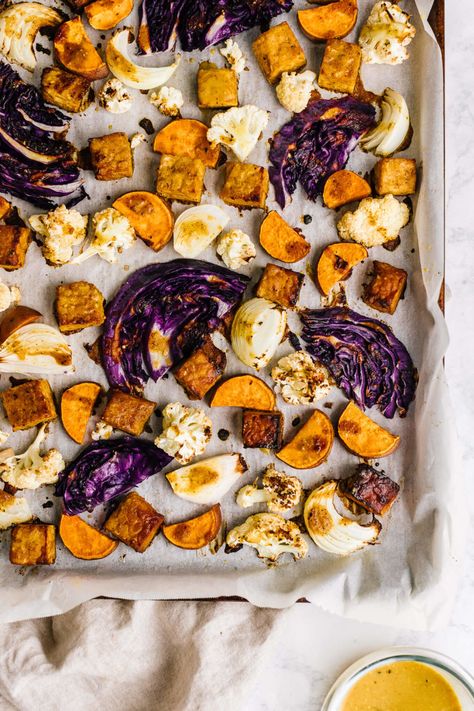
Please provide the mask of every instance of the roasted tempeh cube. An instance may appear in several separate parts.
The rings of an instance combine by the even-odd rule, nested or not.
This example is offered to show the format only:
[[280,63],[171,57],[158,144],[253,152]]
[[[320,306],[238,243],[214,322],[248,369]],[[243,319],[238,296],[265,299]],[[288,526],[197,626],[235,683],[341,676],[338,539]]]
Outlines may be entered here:
[[54,525],[38,523],[26,523],[15,526],[11,532],[10,555],[10,561],[12,564],[29,566],[36,565],[50,565],[54,563],[56,558],[56,528]]
[[6,225],[0,225],[0,267],[9,271],[19,269],[24,266],[27,251],[31,241],[31,230],[25,227]]
[[297,304],[304,278],[303,274],[269,263],[266,266],[257,286],[256,294],[258,297],[265,298],[283,307],[289,309],[294,308]]
[[28,429],[42,423],[54,420],[57,416],[56,409],[50,385],[47,380],[28,380],[1,393],[1,397],[7,418],[14,431]]
[[220,68],[210,62],[202,62],[199,68],[197,78],[197,84],[198,106],[202,109],[213,109],[233,107],[238,106],[238,81],[237,74],[232,69],[226,68]]
[[284,72],[294,72],[306,66],[306,58],[304,52],[288,22],[283,22],[262,33],[252,44],[253,51],[263,74],[270,84],[275,84]]
[[89,147],[92,167],[93,167],[96,179],[102,181],[109,181],[132,177],[133,173],[133,158],[132,151],[129,140],[126,134],[122,132],[116,132],[100,137],[96,137],[89,139]]
[[361,63],[361,50],[358,45],[350,43],[338,39],[334,39],[327,42],[319,72],[318,83],[320,87],[334,92],[349,93],[353,93],[356,87]]
[[156,403],[118,390],[112,390],[102,417],[102,420],[112,427],[136,436],[141,435],[146,424],[156,408]]
[[141,553],[146,550],[159,530],[164,520],[163,516],[154,509],[148,502],[135,492],[130,492],[121,502],[104,523],[104,530],[135,550]]
[[277,450],[281,448],[283,433],[283,416],[281,412],[277,411],[244,410],[242,418],[242,437],[244,448],[265,448]]
[[91,82],[85,78],[69,72],[58,67],[46,67],[43,71],[41,79],[41,91],[45,101],[71,113],[76,113],[85,111],[94,99],[94,93],[91,87]]
[[104,304],[104,297],[94,284],[83,281],[78,281],[67,284],[59,285],[56,292],[55,311],[60,331],[64,333],[75,333],[88,327],[101,325],[105,321]]
[[373,170],[375,189],[378,195],[407,195],[414,194],[416,190],[417,175],[416,170],[416,160],[404,158],[383,158],[376,163]]
[[366,464],[361,464],[357,466],[357,473],[339,482],[340,490],[344,496],[348,498],[374,514],[383,515],[389,510],[397,497],[400,490],[399,485],[387,476],[383,474]]
[[9,215],[12,210],[12,205],[4,198],[0,196],[0,219],[3,219],[9,216]]
[[373,273],[371,281],[364,286],[363,300],[366,304],[379,311],[390,314],[394,313],[400,300],[403,296],[405,291],[407,280],[407,273],[404,269],[397,268],[387,263],[381,262],[374,260],[372,265]]
[[174,375],[179,384],[181,385],[190,399],[202,399],[214,384],[221,378],[226,366],[226,356],[224,352],[214,345],[211,339],[207,338],[202,345],[195,349],[188,358],[181,363],[174,371]]
[[205,165],[201,160],[185,156],[162,155],[157,174],[157,178],[156,191],[158,195],[168,200],[186,203],[200,203],[204,187]]
[[228,162],[225,167],[225,181],[220,192],[220,197],[226,204],[242,208],[264,208],[268,191],[269,183],[269,177],[267,169],[257,165],[237,162]]

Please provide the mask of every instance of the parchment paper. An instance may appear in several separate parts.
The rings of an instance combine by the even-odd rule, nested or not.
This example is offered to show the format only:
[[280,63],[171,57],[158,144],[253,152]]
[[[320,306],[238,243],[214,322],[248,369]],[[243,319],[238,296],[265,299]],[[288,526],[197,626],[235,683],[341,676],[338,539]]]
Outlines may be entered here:
[[[414,140],[404,155],[418,159],[420,186],[414,202],[414,221],[402,231],[400,247],[392,254],[380,247],[370,250],[370,259],[379,259],[409,270],[408,290],[395,315],[384,318],[408,347],[421,376],[415,402],[405,420],[385,421],[377,411],[369,415],[402,437],[399,451],[379,463],[381,468],[402,484],[402,493],[391,514],[383,519],[381,543],[347,559],[327,555],[310,542],[308,558],[297,562],[282,557],[278,566],[269,570],[249,548],[231,555],[178,550],[160,536],[142,556],[121,544],[111,556],[99,562],[83,562],[72,557],[58,540],[58,557],[55,566],[18,569],[8,563],[9,533],[1,535],[1,565],[0,622],[57,614],[98,595],[134,599],[173,599],[241,595],[257,606],[284,607],[303,597],[333,612],[364,620],[416,627],[432,627],[446,620],[456,587],[465,526],[462,486],[452,414],[442,364],[448,341],[445,322],[437,302],[443,275],[444,248],[443,159],[443,88],[441,55],[426,20],[431,1],[407,2],[402,6],[413,15],[418,34],[410,47],[411,60],[397,67],[363,66],[365,88],[378,92],[389,86],[401,92],[407,100],[414,129]],[[84,278],[96,284],[108,300],[131,271],[148,263],[176,258],[171,245],[157,255],[139,242],[112,266],[95,257],[81,266],[47,267],[36,244],[31,245],[24,270],[3,275],[4,281],[22,286],[23,303],[39,309],[50,323],[54,323],[52,307],[57,284]],[[266,165],[267,139],[290,118],[257,68],[250,46],[258,28],[237,39],[246,56],[249,70],[240,75],[240,104],[254,103],[271,111],[271,122],[249,161]],[[119,129],[134,134],[142,117],[150,118],[156,130],[167,122],[141,93],[134,92],[134,108],[126,115],[114,116],[94,105],[83,115],[74,117],[69,137],[77,146],[86,146],[88,138]],[[313,247],[309,258],[293,267],[307,273],[324,246],[338,239],[335,224],[340,215],[306,200],[300,188],[284,213],[289,223],[300,226]],[[159,157],[151,151],[152,135],[135,152],[134,178],[102,184],[87,176],[89,199],[78,205],[83,214],[105,208],[118,196],[132,189],[153,189]],[[210,121],[211,112],[200,112],[195,103],[196,71],[201,58],[225,64],[216,47],[200,53],[184,54],[170,85],[182,88],[186,101],[181,114]],[[176,498],[161,473],[139,486],[140,493],[172,523],[198,514],[204,509]],[[89,329],[70,337],[76,368],[75,376],[50,378],[56,396],[67,386],[87,379],[107,385],[103,371],[87,357],[83,343],[93,343],[99,331]],[[240,450],[240,413],[225,409],[209,411],[215,429],[205,456]],[[254,510],[240,510],[234,502],[235,491],[244,483],[250,482],[272,461],[285,471],[296,473],[258,450],[243,451],[250,471],[221,501],[228,528],[241,521]],[[328,478],[349,476],[358,460],[336,440],[328,462],[316,469],[298,472],[307,489]],[[223,205],[230,217],[229,228],[238,227],[252,235],[259,254],[250,269],[254,283],[269,258],[258,246],[259,210],[245,212]],[[26,494],[35,512],[46,522],[58,522],[60,503],[47,488]],[[145,394],[161,407],[171,401],[189,402],[171,375],[157,384],[149,383]],[[323,49],[307,40],[297,27],[296,10],[306,4],[297,1],[292,12],[273,21],[289,21],[305,49],[309,68],[318,71]],[[347,284],[348,304],[356,310],[378,317],[360,299],[361,287],[370,262],[358,266]],[[59,447],[68,460],[79,451],[56,422],[47,443]],[[221,204],[216,194],[224,176],[222,170],[206,172],[206,191],[202,202]],[[293,418],[307,415],[309,408],[287,407],[280,398],[278,404],[284,413],[286,439],[294,432]],[[307,275],[300,302],[302,306],[319,307],[321,296]],[[347,167],[365,174],[376,160],[356,149]],[[346,401],[336,388],[326,399],[334,425]],[[236,360],[227,344],[228,375],[250,371]],[[31,432],[12,435],[8,444],[22,451],[32,438]],[[348,39],[355,40],[372,3],[361,0],[358,26]],[[169,54],[139,59],[146,65],[168,64]],[[225,444],[216,435],[221,426],[232,432]],[[39,211],[17,200],[24,216]],[[88,33],[105,47],[104,37],[87,27]],[[217,262],[213,246],[200,256]],[[97,510],[89,519],[101,523],[105,512]],[[161,431],[159,419],[152,418],[153,435]],[[292,351],[288,343],[283,344],[277,357]],[[270,189],[268,208],[277,207]],[[309,225],[302,224],[303,214],[313,218]],[[52,61],[39,53],[41,66]],[[8,377],[1,376],[2,389],[9,385]],[[268,368],[260,375],[271,384]],[[175,215],[186,208],[174,203]],[[42,506],[52,500],[53,508]]]

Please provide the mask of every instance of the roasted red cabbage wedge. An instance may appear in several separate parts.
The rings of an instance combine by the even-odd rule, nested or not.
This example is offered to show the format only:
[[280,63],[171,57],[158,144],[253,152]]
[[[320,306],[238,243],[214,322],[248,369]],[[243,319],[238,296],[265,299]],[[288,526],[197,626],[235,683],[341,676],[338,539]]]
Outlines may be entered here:
[[222,267],[202,261],[189,259],[180,259],[164,263],[154,263],[134,272],[119,290],[108,309],[102,340],[103,365],[110,385],[122,390],[140,393],[148,379],[158,380],[174,365],[191,354],[207,334],[217,329],[221,324],[223,317],[239,303],[248,282],[248,277]]
[[97,506],[128,492],[146,479],[160,471],[172,461],[172,457],[149,441],[132,437],[123,437],[115,439],[97,441],[85,448],[59,475],[59,482],[56,487],[55,494],[63,497],[65,514],[74,515],[87,511],[91,511]]
[[318,361],[327,367],[337,384],[349,399],[353,399],[362,410],[375,406],[390,420],[398,412],[401,417],[406,416],[410,403],[414,400],[417,383],[417,373],[407,349],[395,336],[390,328],[379,320],[367,317],[348,308],[342,307],[320,309],[303,311],[300,315],[303,327],[301,336],[306,344],[306,350]]
[[325,180],[333,173],[344,168],[350,155],[363,135],[375,125],[376,110],[372,105],[349,96],[326,100],[315,94],[308,104],[305,110],[297,114],[276,133],[272,140],[269,155],[271,166],[269,170],[270,179],[274,187],[276,200],[283,209],[288,197],[294,193],[299,181],[310,199],[314,201],[322,192]]

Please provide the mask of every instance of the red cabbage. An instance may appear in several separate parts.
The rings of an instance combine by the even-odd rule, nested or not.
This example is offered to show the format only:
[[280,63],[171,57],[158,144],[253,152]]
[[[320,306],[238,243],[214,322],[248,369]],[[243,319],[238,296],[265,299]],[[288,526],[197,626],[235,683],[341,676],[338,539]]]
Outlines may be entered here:
[[54,494],[63,497],[65,512],[69,515],[79,514],[85,511],[91,511],[97,506],[128,492],[146,479],[160,471],[171,462],[172,457],[148,440],[128,436],[109,440],[100,440],[89,445],[62,471]]
[[68,117],[54,108],[45,105],[39,92],[35,87],[24,82],[16,72],[7,64],[0,62],[0,190],[27,200],[42,207],[50,207],[55,204],[51,198],[59,198],[70,195],[81,187],[80,173],[76,160],[74,147],[67,141],[57,137],[56,132],[66,130],[68,125]]
[[390,328],[381,321],[364,316],[346,307],[335,307],[322,309],[303,311],[300,316],[303,326],[302,337],[306,344],[307,351],[318,361],[325,365],[347,397],[353,399],[362,410],[376,406],[388,418],[393,418],[397,411],[401,417],[405,416],[414,397],[417,384],[417,373],[410,356],[405,347],[395,336]]
[[305,110],[297,114],[275,134],[272,140],[269,155],[271,166],[269,170],[270,178],[274,187],[276,199],[280,206],[284,208],[287,196],[291,196],[300,182],[309,198],[314,201],[322,191],[326,179],[333,173],[343,168],[361,136],[375,124],[376,110],[371,104],[347,96],[328,100],[316,97],[311,99]]
[[188,259],[178,259],[165,263],[156,263],[148,265],[134,272],[121,287],[108,308],[102,340],[103,365],[110,385],[125,391],[141,392],[148,379],[158,380],[175,364],[189,355],[192,350],[201,343],[205,335],[219,327],[223,318],[241,299],[249,278],[225,268],[203,261]]
[[172,50],[178,37],[184,51],[202,49],[227,39],[256,26],[266,26],[271,19],[292,8],[293,0],[143,0],[140,9],[140,20],[139,43],[142,50],[147,53]]

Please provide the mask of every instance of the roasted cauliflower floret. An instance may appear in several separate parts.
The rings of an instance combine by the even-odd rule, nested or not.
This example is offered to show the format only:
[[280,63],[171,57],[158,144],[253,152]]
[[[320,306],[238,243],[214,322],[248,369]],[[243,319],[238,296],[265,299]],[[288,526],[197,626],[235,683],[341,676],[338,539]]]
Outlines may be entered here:
[[407,47],[415,36],[416,28],[409,22],[410,16],[394,3],[386,1],[376,2],[360,34],[359,42],[362,52],[362,60],[366,63],[386,64],[395,65],[403,62],[409,57]]
[[33,516],[28,503],[26,499],[22,497],[16,497],[0,489],[0,530],[5,530],[15,525],[32,520]]
[[180,115],[180,110],[184,104],[184,100],[182,92],[174,87],[163,86],[156,91],[152,91],[148,96],[150,103],[158,109],[165,116],[175,117]]
[[226,539],[226,550],[230,552],[240,549],[244,544],[255,548],[259,557],[271,563],[276,562],[279,556],[284,553],[291,553],[295,560],[306,557],[308,546],[298,526],[292,522],[275,513],[260,513],[249,517],[240,525],[228,532]]
[[133,245],[136,239],[135,232],[127,218],[114,208],[108,208],[94,214],[92,222],[93,230],[93,237],[92,241],[86,249],[74,259],[71,263],[78,264],[97,254],[100,257],[110,263],[115,263],[119,255],[124,251]]
[[15,286],[10,287],[6,284],[0,281],[0,312],[7,310],[11,306],[16,304],[20,302],[21,297],[21,293],[19,288]]
[[279,513],[291,510],[298,505],[301,500],[303,493],[303,488],[302,483],[297,477],[288,475],[282,472],[276,470],[273,463],[266,468],[262,481],[263,488],[259,488],[255,485],[246,485],[239,490],[236,497],[236,503],[244,509],[258,503],[266,503],[269,511]]
[[276,95],[281,105],[287,110],[294,113],[299,113],[305,109],[310,99],[316,77],[315,73],[309,70],[300,73],[292,72],[284,72],[276,88]]
[[280,359],[271,372],[272,377],[278,387],[284,401],[292,405],[311,404],[327,396],[334,383],[327,369],[322,365],[315,362],[307,352],[297,351]]
[[184,406],[178,402],[167,404],[163,411],[163,431],[155,440],[155,445],[176,458],[179,463],[186,464],[196,457],[203,453],[212,436],[212,422],[201,409]]
[[131,94],[125,85],[115,77],[114,77],[107,80],[103,85],[98,94],[99,105],[112,114],[122,114],[127,112],[132,108],[133,102]]
[[234,70],[236,74],[240,74],[245,68],[246,60],[238,44],[233,39],[227,39],[223,47],[219,50],[221,54],[226,60],[229,66]]
[[409,222],[410,212],[406,204],[398,201],[393,195],[389,194],[382,198],[367,198],[361,201],[355,212],[346,212],[337,225],[339,236],[342,240],[356,242],[368,248],[382,245],[397,238],[401,229]]
[[105,422],[105,421],[101,419],[96,422],[94,429],[91,434],[91,437],[94,441],[111,439],[110,438],[113,432],[113,427]]
[[244,161],[255,147],[262,132],[266,127],[268,122],[268,112],[253,105],[246,105],[239,107],[234,107],[215,115],[211,121],[211,126],[207,133],[207,139],[214,147],[219,144],[231,149],[239,161]]
[[43,485],[57,483],[59,473],[64,469],[65,463],[61,453],[56,449],[51,449],[40,455],[40,448],[45,436],[46,423],[40,429],[34,441],[23,454],[13,455],[0,464],[0,476],[3,481],[18,489],[35,489]]
[[256,255],[256,250],[249,236],[239,229],[234,229],[223,234],[218,238],[216,250],[218,255],[220,255],[223,261],[229,269],[237,270],[246,265],[254,259]]
[[47,213],[30,216],[29,222],[32,229],[43,238],[42,253],[45,259],[51,264],[59,266],[68,263],[72,258],[74,246],[81,244],[86,236],[88,220],[88,216],[84,216],[74,209],[69,209],[62,205]]

